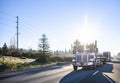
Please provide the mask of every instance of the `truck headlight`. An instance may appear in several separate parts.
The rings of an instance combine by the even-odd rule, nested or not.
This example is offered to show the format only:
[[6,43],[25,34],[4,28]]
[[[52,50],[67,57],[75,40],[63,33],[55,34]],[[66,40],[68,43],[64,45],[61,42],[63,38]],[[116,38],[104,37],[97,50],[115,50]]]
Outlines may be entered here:
[[72,62],[75,62],[75,59],[72,59]]

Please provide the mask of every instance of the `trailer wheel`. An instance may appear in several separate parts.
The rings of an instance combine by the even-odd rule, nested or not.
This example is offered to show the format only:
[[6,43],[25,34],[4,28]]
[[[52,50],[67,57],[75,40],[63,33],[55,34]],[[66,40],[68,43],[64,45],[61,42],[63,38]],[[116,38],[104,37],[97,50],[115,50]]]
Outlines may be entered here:
[[76,70],[77,70],[77,66],[73,66],[73,69]]

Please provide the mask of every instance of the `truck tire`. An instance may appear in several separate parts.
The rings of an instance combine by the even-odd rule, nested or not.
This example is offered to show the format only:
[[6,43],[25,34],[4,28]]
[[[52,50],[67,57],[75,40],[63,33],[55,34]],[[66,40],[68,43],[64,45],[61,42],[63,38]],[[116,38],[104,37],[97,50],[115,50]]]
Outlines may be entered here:
[[83,70],[87,70],[89,68],[87,66],[83,66]]
[[97,66],[96,63],[96,62],[95,60],[93,67],[95,70]]
[[73,66],[73,69],[76,70],[77,70],[77,66]]

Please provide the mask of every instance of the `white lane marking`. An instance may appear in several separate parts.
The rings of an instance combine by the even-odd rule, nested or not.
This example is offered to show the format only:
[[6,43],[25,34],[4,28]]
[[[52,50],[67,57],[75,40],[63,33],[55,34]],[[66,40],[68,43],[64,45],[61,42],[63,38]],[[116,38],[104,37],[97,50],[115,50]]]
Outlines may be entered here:
[[113,82],[107,75],[103,74],[105,78],[108,78],[106,79],[110,81],[110,83],[114,83]]
[[93,75],[97,74],[99,71],[97,69],[97,71],[93,73]]

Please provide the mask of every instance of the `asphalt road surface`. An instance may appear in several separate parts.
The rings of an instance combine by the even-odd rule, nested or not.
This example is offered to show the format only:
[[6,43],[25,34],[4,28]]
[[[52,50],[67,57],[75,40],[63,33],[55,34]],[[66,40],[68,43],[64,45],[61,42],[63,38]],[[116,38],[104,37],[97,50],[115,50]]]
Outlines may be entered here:
[[80,68],[76,71],[74,71],[71,64],[62,65],[58,65],[50,67],[40,68],[27,70],[15,72],[7,73],[0,74],[0,83],[120,83],[120,62],[116,61],[111,61],[113,62],[109,62],[101,67],[100,67],[96,69],[89,69],[83,70],[85,69]]

